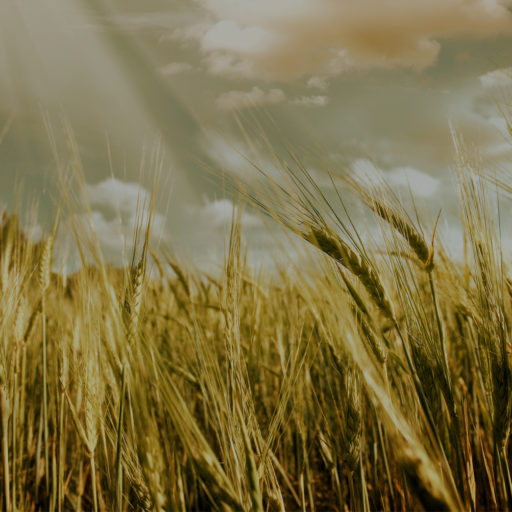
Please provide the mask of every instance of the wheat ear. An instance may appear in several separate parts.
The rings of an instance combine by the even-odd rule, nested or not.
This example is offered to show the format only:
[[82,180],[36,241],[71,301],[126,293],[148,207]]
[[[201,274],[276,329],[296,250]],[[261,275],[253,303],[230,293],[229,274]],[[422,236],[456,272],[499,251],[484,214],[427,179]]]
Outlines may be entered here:
[[304,238],[353,273],[361,282],[377,306],[386,318],[393,320],[394,316],[393,308],[382,283],[376,273],[367,260],[359,255],[352,249],[340,238],[331,234],[324,229],[320,229],[316,227],[310,227],[310,231],[303,234]]

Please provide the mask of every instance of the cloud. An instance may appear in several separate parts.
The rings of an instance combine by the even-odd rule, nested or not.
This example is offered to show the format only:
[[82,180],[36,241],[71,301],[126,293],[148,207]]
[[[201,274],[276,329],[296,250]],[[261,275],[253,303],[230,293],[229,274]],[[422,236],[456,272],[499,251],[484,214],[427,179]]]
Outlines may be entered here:
[[412,167],[401,167],[395,168],[385,171],[378,168],[372,161],[365,159],[359,159],[352,163],[352,167],[355,173],[371,180],[375,179],[377,185],[382,178],[392,187],[397,188],[410,189],[414,197],[426,198],[431,196],[438,191],[440,184],[440,180],[429,174]]
[[232,77],[239,77],[250,78],[254,76],[253,68],[250,62],[246,60],[244,61],[238,59],[233,55],[222,52],[214,52],[207,55],[205,60],[209,71],[214,74]]
[[[208,225],[217,228],[222,228],[230,225],[232,221],[233,211],[234,206],[232,201],[228,199],[221,199],[209,202],[200,207],[192,208],[193,212],[199,215],[201,220]],[[243,212],[242,217],[242,225],[246,227],[259,227],[263,225],[260,217],[254,214]]]
[[315,95],[313,96],[304,96],[297,98],[293,101],[294,104],[313,107],[316,106],[326,106],[330,100],[327,96]]
[[412,192],[413,196],[426,198],[432,196],[438,189],[440,184],[440,180],[426,173],[411,167],[404,167],[402,168],[393,169],[385,174],[390,184],[399,187],[410,188]]
[[[93,208],[90,216],[86,214],[75,214],[75,221],[88,232],[92,230],[96,233],[103,247],[121,254],[122,249],[127,247],[127,241],[131,242],[137,226],[142,226],[143,230],[148,225],[150,218],[149,206],[150,202],[150,192],[140,184],[135,182],[125,182],[112,177],[93,185],[87,185],[87,193],[89,202]],[[166,240],[168,236],[165,217],[154,210],[151,214],[151,236],[153,240],[161,239]]]
[[211,132],[205,132],[205,136],[201,143],[202,147],[216,165],[219,172],[225,173],[233,177],[242,178],[243,182],[248,183],[257,183],[261,178],[260,170],[279,183],[283,175],[280,171],[281,165],[268,150],[263,141],[255,139],[251,141],[252,145],[250,146],[241,139],[229,139]]
[[278,0],[195,0],[204,7],[210,28],[194,32],[212,71],[234,73],[285,80],[293,79],[307,74],[320,75],[336,74],[351,69],[406,67],[422,69],[435,63],[443,40],[462,37],[485,38],[512,33],[512,13],[507,9],[512,5],[510,0],[391,0],[384,2],[377,0]]
[[512,111],[509,106],[509,95],[512,90],[512,68],[504,68],[490,71],[480,76],[478,82],[473,82],[457,92],[453,97],[455,115],[451,113],[452,125],[457,132],[462,134],[467,143],[478,148],[478,151],[483,158],[483,164],[490,169],[505,168],[510,171],[512,148]]
[[278,36],[271,31],[256,26],[244,27],[240,27],[235,21],[229,20],[222,20],[212,26],[204,35],[201,40],[201,46],[206,51],[224,51],[242,53],[246,55],[257,55],[263,52],[271,51],[278,42]]
[[43,230],[42,226],[38,223],[32,223],[30,224],[24,228],[26,234],[30,241],[34,242],[35,243],[40,241],[43,237]]
[[355,173],[361,175],[370,177],[381,177],[382,170],[377,167],[373,162],[364,158],[355,160],[352,164],[351,167]]
[[248,161],[248,153],[243,152],[247,149],[237,141],[231,142],[222,137],[210,133],[203,139],[202,143],[204,150],[213,160],[218,166],[220,171],[234,173],[242,176],[248,174],[253,167]]
[[[241,91],[235,90],[224,93],[219,96],[216,101],[218,108],[225,110],[232,110],[265,105],[273,105],[286,102],[286,96],[282,90],[276,88],[266,91],[255,85],[250,91]],[[300,105],[310,107],[324,106],[328,104],[329,98],[323,95],[314,95],[310,96],[302,96],[291,100],[292,104]]]
[[124,182],[114,178],[109,178],[94,185],[87,185],[87,193],[89,201],[91,205],[106,208],[114,211],[118,211],[122,214],[135,214],[138,204],[142,205],[149,202],[150,193],[139,183],[131,182]]
[[218,107],[224,110],[231,110],[248,107],[260,106],[266,104],[277,104],[283,102],[285,99],[285,93],[280,89],[272,89],[266,92],[256,86],[249,91],[230,91],[219,96],[216,102]]
[[160,73],[166,76],[170,76],[180,74],[191,71],[193,68],[191,64],[182,62],[172,62],[160,67]]
[[[75,214],[65,222],[59,236],[61,245],[71,244],[74,237],[72,226],[76,226],[83,240],[92,239],[92,233],[96,235],[101,246],[109,258],[113,257],[117,262],[124,255],[132,251],[136,227],[142,226],[143,231],[148,224],[149,214],[147,210],[139,214],[134,213],[124,218],[118,216],[112,217],[99,210],[93,210],[89,213]],[[165,216],[153,211],[151,226],[151,241],[156,244],[160,240],[168,240],[169,236],[166,229],[166,221]]]
[[502,69],[494,70],[483,75],[479,77],[481,83],[486,89],[490,89],[508,87],[512,86],[512,68]]
[[326,76],[318,76],[314,75],[309,78],[307,82],[307,87],[310,88],[316,88],[322,90],[326,90],[328,87],[328,80]]

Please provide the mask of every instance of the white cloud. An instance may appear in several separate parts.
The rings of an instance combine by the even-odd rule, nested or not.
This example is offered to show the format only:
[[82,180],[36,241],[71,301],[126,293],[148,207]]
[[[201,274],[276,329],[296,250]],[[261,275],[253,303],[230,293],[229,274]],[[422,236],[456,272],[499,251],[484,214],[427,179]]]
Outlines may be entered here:
[[260,106],[266,104],[275,104],[283,102],[285,99],[285,93],[280,89],[272,89],[266,92],[256,86],[249,91],[230,91],[219,96],[216,102],[218,107],[225,110],[232,110],[247,107]]
[[326,76],[319,76],[313,75],[315,76],[312,76],[308,79],[307,84],[308,88],[314,88],[322,90],[326,90],[328,87],[328,80]]
[[175,28],[169,33],[167,33],[161,36],[161,41],[173,40],[184,41],[195,40],[199,40],[210,30],[211,26],[211,22],[201,22],[197,23],[197,18],[193,17],[194,22],[190,24],[185,24],[182,26]]
[[208,52],[213,51],[225,51],[244,54],[245,55],[257,55],[262,52],[271,51],[274,45],[278,43],[278,36],[273,32],[257,26],[241,27],[234,21],[230,20],[222,20],[211,27],[204,35],[201,40],[201,45],[204,50]]
[[371,161],[367,159],[362,158],[354,161],[351,166],[355,173],[359,175],[363,175],[365,177],[375,177],[377,176],[382,177],[382,171]]
[[323,169],[308,168],[308,172],[314,181],[319,187],[329,189],[333,188],[333,182],[336,187],[342,188],[345,184],[341,181],[340,176],[336,173],[332,171],[328,171]]
[[122,223],[118,217],[108,220],[104,217],[102,213],[98,211],[93,211],[90,217],[86,217],[82,219],[83,225],[89,226],[96,234],[99,240],[103,246],[109,249],[113,249],[120,252],[125,248],[127,235],[127,227],[122,225]]
[[203,144],[205,150],[208,154],[216,163],[221,168],[218,170],[231,172],[236,174],[243,175],[247,173],[251,167],[251,165],[248,161],[247,154],[243,152],[248,148],[237,149],[241,145],[235,142],[231,142],[221,137],[211,134],[210,136],[204,139]]
[[440,184],[440,180],[426,173],[411,167],[404,167],[391,170],[385,174],[390,184],[411,189],[413,196],[426,198],[433,195],[438,189]]
[[480,81],[483,86],[488,89],[508,87],[512,86],[512,68],[508,68],[506,69],[500,69],[489,72],[484,75],[480,76]]
[[[198,214],[203,223],[213,227],[218,228],[226,227],[230,225],[232,220],[234,206],[232,201],[228,199],[222,199],[209,202],[203,206],[191,209],[193,212]],[[244,211],[242,215],[242,225],[251,228],[262,226],[262,221],[259,216]]]
[[451,218],[449,222],[445,220],[443,223],[443,216],[441,216],[442,221],[440,223],[438,230],[438,236],[442,243],[444,248],[452,258],[454,258],[456,262],[464,262],[464,238],[463,229],[458,220]]
[[235,55],[224,52],[212,52],[206,56],[206,63],[209,71],[214,74],[236,77],[252,77],[254,74],[253,68],[250,62],[246,60],[242,60],[236,57]]
[[191,64],[182,62],[172,62],[160,67],[160,73],[166,76],[170,76],[180,74],[191,71],[193,68]]
[[141,208],[143,204],[149,202],[150,193],[139,183],[131,182],[124,182],[114,178],[109,178],[94,185],[87,185],[87,192],[90,203],[94,206],[98,206],[125,214],[133,214],[136,212],[138,203]]
[[[120,255],[131,241],[138,225],[146,229],[150,219],[150,192],[140,184],[135,182],[124,182],[115,178],[109,178],[94,185],[87,185],[87,195],[93,210],[90,216],[85,214],[75,216],[75,221],[87,232],[93,230],[104,248],[117,251]],[[166,218],[155,210],[151,212],[151,240],[167,239]]]
[[219,170],[233,176],[241,177],[244,182],[255,182],[261,179],[261,175],[257,169],[260,169],[277,181],[281,179],[280,164],[268,153],[268,149],[260,145],[256,139],[254,146],[250,147],[245,143],[237,139],[230,140],[213,133],[207,134],[202,143],[204,150],[217,165]]
[[360,178],[374,181],[378,185],[379,181],[384,180],[391,186],[399,188],[410,189],[414,197],[420,197],[424,198],[432,196],[438,189],[440,185],[440,180],[434,177],[429,174],[412,167],[400,167],[385,171],[379,168],[372,162],[366,159],[359,159],[353,162],[352,167],[354,171]]
[[43,231],[42,226],[38,223],[32,223],[30,224],[24,228],[26,234],[30,241],[35,243],[40,241],[43,237]]
[[[147,227],[149,219],[149,212],[146,210],[137,214],[134,213],[126,218],[122,218],[118,216],[112,217],[107,216],[101,211],[97,210],[93,210],[90,215],[88,213],[80,214],[76,214],[65,223],[60,236],[65,240],[71,240],[73,237],[73,231],[70,227],[74,224],[82,235],[84,239],[91,238],[92,233],[95,233],[103,249],[115,254],[117,260],[126,253],[129,253],[132,249],[136,227],[141,225],[143,230]],[[168,235],[166,231],[166,222],[164,217],[157,212],[153,212],[151,222],[151,241],[156,242],[159,240],[168,240]]]
[[494,145],[490,145],[486,150],[484,154],[486,156],[499,161],[501,165],[506,164],[509,168],[512,163],[512,145],[510,141],[504,140],[503,142],[499,142]]
[[474,83],[454,95],[455,114],[451,114],[455,131],[463,135],[467,143],[476,146],[484,161],[485,166],[490,168],[503,167],[510,169],[512,145],[512,132],[511,128],[512,118],[512,111],[509,106],[509,96],[512,89],[512,68],[505,68],[491,71],[479,77],[480,83]]
[[[286,100],[286,96],[282,90],[276,88],[266,91],[255,85],[250,91],[242,91],[234,90],[222,94],[217,98],[216,103],[219,108],[225,110],[232,110],[265,105],[273,105],[281,103]],[[311,96],[302,96],[291,100],[291,103],[309,107],[316,107],[328,105],[329,99],[326,95],[313,95]]]
[[303,96],[295,99],[293,102],[295,104],[314,107],[315,106],[326,106],[330,99],[326,96],[318,95],[312,96]]
[[220,58],[229,63],[230,72],[238,71],[255,76],[286,80],[309,74],[316,75],[340,73],[348,69],[386,68],[401,66],[422,69],[435,63],[440,49],[440,41],[456,37],[493,38],[500,34],[512,34],[512,15],[508,8],[512,5],[510,0],[389,0],[385,2],[378,0],[338,0],[197,0],[204,8],[210,21],[209,28],[196,35],[204,54],[215,62]]

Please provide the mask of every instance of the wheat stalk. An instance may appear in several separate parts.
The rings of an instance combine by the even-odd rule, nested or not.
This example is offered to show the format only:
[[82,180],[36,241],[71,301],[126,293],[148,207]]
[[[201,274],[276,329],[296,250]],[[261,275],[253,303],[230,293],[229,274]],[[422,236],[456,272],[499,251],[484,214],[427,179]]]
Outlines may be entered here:
[[377,274],[367,260],[363,258],[348,246],[343,240],[324,229],[320,229],[316,227],[311,227],[309,231],[303,234],[304,238],[350,271],[358,278],[365,288],[376,305],[387,319],[394,319],[394,314],[392,305],[382,284]]

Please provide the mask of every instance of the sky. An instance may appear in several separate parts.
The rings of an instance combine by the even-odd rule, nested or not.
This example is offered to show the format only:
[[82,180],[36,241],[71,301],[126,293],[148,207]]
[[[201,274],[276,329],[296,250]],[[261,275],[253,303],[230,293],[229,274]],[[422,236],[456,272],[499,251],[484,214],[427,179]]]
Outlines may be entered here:
[[[450,132],[451,126],[479,151],[487,167],[499,171],[511,171],[512,150],[505,120],[496,105],[509,105],[512,38],[512,2],[504,0],[228,0],[27,0],[0,2],[0,206],[18,209],[21,186],[23,201],[39,203],[39,234],[47,227],[62,196],[62,173],[79,167],[91,207],[91,220],[109,258],[119,258],[136,224],[138,206],[156,189],[155,237],[167,247],[200,266],[219,264],[232,211],[232,199],[223,191],[221,175],[229,172],[249,183],[258,177],[251,161],[271,172],[274,165],[268,145],[278,152],[291,147],[325,189],[331,186],[321,169],[327,165],[337,171],[361,174],[381,170],[397,193],[407,195],[410,187],[420,205],[433,214],[442,206],[446,233],[451,234],[451,220],[457,216],[453,179],[454,153]],[[270,224],[248,209],[243,218],[250,257],[255,260],[282,249]]]

